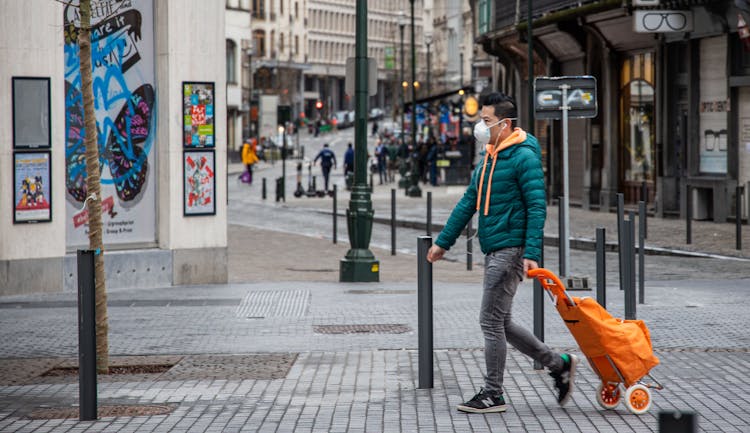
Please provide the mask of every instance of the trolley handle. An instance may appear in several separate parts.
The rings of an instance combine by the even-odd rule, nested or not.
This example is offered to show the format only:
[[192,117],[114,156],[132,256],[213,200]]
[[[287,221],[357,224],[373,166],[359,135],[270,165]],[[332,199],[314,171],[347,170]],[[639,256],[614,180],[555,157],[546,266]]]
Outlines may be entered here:
[[558,277],[550,270],[543,268],[536,268],[528,271],[528,277],[535,278],[540,282],[544,289],[551,293],[556,299],[567,299],[569,306],[576,306],[575,302],[566,290],[564,285]]

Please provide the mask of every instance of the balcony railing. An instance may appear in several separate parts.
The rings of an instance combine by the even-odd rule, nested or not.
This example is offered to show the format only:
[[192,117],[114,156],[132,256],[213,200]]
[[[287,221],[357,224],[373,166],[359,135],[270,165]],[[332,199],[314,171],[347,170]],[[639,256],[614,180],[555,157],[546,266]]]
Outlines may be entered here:
[[[517,11],[515,7],[508,7],[508,0],[495,0],[495,29],[503,29],[515,25],[517,15],[519,22],[527,21],[528,0],[520,0]],[[536,19],[544,15],[551,13],[579,7],[593,3],[602,3],[601,1],[595,0],[532,0],[533,16]]]

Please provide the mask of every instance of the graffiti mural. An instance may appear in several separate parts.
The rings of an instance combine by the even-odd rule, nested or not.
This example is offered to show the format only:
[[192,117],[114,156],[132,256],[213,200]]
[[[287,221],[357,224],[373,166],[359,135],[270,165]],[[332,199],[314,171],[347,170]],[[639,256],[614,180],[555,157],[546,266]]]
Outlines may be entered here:
[[[156,230],[154,152],[153,146],[156,135],[153,0],[92,0],[92,51],[93,89],[96,120],[96,133],[100,156],[100,172],[102,187],[104,238],[106,244],[154,242]],[[64,8],[65,38],[66,174],[67,208],[66,228],[69,247],[87,244],[88,216],[83,204],[87,197],[84,137],[90,132],[84,129],[78,38],[79,18],[76,0]]]

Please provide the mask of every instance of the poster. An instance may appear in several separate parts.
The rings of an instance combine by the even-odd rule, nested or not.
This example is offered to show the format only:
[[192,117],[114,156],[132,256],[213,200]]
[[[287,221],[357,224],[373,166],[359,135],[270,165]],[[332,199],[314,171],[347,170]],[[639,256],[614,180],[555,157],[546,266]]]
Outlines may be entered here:
[[707,38],[700,40],[700,96],[698,109],[699,113],[699,169],[701,173],[723,175],[727,173],[728,163],[728,132],[729,114],[731,106],[727,89],[724,69],[726,64],[727,56],[727,39],[725,35],[719,37]]
[[14,152],[14,223],[44,222],[52,220],[51,207],[51,163],[49,150],[40,152]]
[[184,205],[183,211],[185,216],[206,215],[215,215],[216,211],[215,202],[216,187],[215,182],[215,165],[214,152],[211,150],[184,150],[183,155],[184,179],[183,185]]
[[20,149],[51,148],[50,121],[50,79],[37,77],[12,77],[13,112],[13,147]]
[[183,146],[187,148],[191,148],[214,147],[214,83],[183,82]]
[[[101,171],[104,241],[107,245],[122,244],[153,244],[156,240],[156,190],[155,164],[156,106],[154,36],[154,0],[92,0],[92,64],[96,122],[96,132],[100,155]],[[66,234],[68,249],[88,244],[88,212],[82,205],[87,196],[84,138],[87,132],[83,124],[83,105],[79,64],[78,30],[79,22],[78,0],[73,1],[64,5],[64,42],[66,119],[65,123],[66,191]]]

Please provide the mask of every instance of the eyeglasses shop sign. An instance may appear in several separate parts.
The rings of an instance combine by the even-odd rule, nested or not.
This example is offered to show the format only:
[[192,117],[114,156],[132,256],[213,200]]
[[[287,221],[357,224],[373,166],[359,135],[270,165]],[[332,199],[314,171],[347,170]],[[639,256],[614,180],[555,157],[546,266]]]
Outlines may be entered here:
[[693,29],[693,16],[691,11],[685,10],[635,10],[633,17],[633,28],[636,33],[656,33],[679,32],[691,32]]

